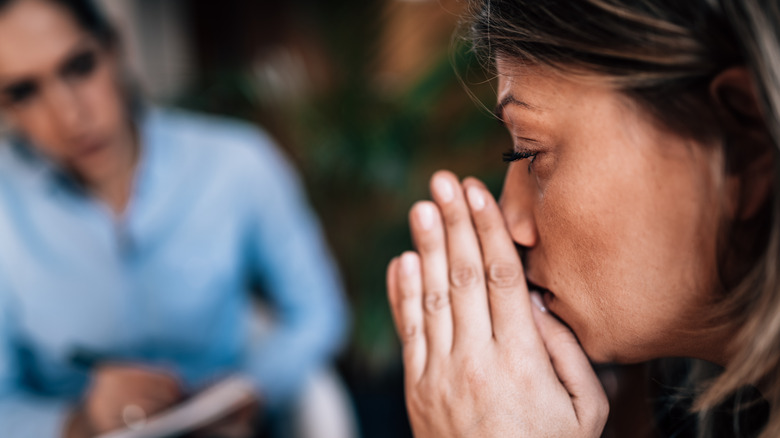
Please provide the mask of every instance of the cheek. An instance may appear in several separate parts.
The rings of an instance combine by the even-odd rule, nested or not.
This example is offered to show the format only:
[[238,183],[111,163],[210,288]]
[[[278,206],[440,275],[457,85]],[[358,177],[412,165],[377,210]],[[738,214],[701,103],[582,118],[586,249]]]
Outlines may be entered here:
[[5,114],[13,129],[23,133],[38,147],[43,149],[49,155],[53,157],[59,156],[62,148],[61,143],[61,138],[54,127],[54,123],[48,110],[40,100],[36,100],[21,108],[13,109],[8,110]]
[[109,131],[113,130],[122,118],[123,110],[123,99],[120,88],[113,69],[107,67],[103,67],[96,71],[93,77],[85,81],[80,87],[80,94],[85,106],[85,111],[87,116],[91,121],[92,127],[104,131]]
[[571,325],[592,358],[606,360],[633,360],[642,355],[659,353],[671,345],[696,317],[713,287],[718,208],[715,186],[708,161],[701,157],[685,162],[653,160],[642,154],[627,158],[624,151],[623,159],[610,161],[603,158],[585,167],[582,163],[568,172],[569,178],[550,183],[538,210],[541,262],[547,265],[551,289],[560,295],[562,317]]

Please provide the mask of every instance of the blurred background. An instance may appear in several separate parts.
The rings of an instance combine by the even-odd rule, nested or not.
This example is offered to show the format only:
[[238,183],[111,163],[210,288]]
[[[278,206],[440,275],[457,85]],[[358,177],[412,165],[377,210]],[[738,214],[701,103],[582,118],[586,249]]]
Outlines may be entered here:
[[509,138],[483,105],[492,108],[495,98],[494,85],[457,30],[467,2],[455,0],[340,0],[336,1],[298,0],[276,1],[254,0],[103,0],[104,7],[120,26],[129,66],[142,91],[153,102],[249,120],[270,132],[299,169],[341,269],[353,315],[352,339],[339,360],[339,369],[351,392],[363,437],[410,437],[404,410],[401,361],[385,294],[384,272],[389,259],[412,247],[405,216],[413,201],[428,197],[427,180],[436,169],[449,168],[461,176],[479,176],[498,195],[505,167],[500,156],[510,145]]

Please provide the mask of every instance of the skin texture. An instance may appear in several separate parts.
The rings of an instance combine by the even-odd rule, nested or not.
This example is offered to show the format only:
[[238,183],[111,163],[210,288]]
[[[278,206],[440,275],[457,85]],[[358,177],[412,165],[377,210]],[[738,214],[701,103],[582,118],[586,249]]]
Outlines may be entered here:
[[531,305],[520,260],[504,224],[498,205],[481,183],[473,179],[465,181],[466,193],[452,173],[439,171],[431,181],[435,203],[423,201],[414,206],[410,217],[418,253],[408,252],[390,263],[387,277],[390,302],[403,346],[407,405],[413,430],[417,437],[444,437],[531,436],[536,437],[599,436],[606,420],[608,409],[606,397],[597,378],[572,333],[539,305]]
[[[137,150],[133,130],[126,111],[119,81],[118,64],[114,50],[103,45],[79,26],[66,10],[44,0],[17,0],[0,13],[0,106],[4,117],[16,130],[24,133],[43,153],[63,167],[70,170],[113,209],[118,212],[122,210],[129,196]],[[95,58],[93,69],[79,68],[79,55],[90,54]],[[35,90],[20,100],[19,86],[32,83]]]
[[[604,392],[588,361],[634,363],[657,357],[690,356],[725,364],[724,347],[730,338],[707,323],[718,288],[716,254],[721,222],[734,213],[735,179],[725,176],[722,148],[680,136],[664,128],[628,98],[594,78],[570,78],[539,68],[499,61],[498,112],[513,140],[517,160],[509,166],[500,203],[496,203],[481,183],[470,177],[461,183],[455,175],[441,170],[430,180],[433,202],[422,201],[413,207],[409,220],[416,248],[389,263],[387,276],[389,297],[405,358],[407,406],[416,437],[559,436],[600,437],[609,409]],[[548,291],[533,306],[526,280]]]
[[595,361],[630,363],[665,356],[693,356],[721,363],[721,333],[713,332],[705,321],[717,282],[716,246],[719,226],[727,211],[727,182],[723,174],[722,149],[714,144],[702,144],[665,130],[625,97],[603,85],[579,82],[499,61],[499,102],[510,96],[530,104],[530,108],[517,104],[506,104],[502,116],[517,149],[527,148],[539,154],[534,158],[512,163],[506,175],[501,204],[513,240],[526,249],[524,259],[528,280],[553,292],[545,295],[547,306],[573,329],[589,357]]

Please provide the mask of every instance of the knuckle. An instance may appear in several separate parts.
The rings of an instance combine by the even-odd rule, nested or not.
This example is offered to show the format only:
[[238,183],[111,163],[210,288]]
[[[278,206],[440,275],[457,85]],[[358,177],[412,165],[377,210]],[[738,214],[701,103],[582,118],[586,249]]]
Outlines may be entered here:
[[431,254],[443,250],[444,246],[443,240],[429,233],[427,233],[419,237],[418,244],[418,248],[421,253],[426,254]]
[[433,313],[445,308],[449,305],[449,298],[448,294],[440,291],[430,291],[425,294],[424,301],[424,305],[426,312]]
[[522,279],[522,271],[518,263],[508,263],[504,261],[489,263],[487,274],[489,286],[502,289],[511,288],[519,286]]
[[506,227],[503,222],[498,222],[489,216],[491,215],[481,214],[479,220],[475,220],[475,226],[480,234],[483,235],[490,234],[496,232],[496,231]]
[[444,222],[447,227],[452,227],[471,220],[468,212],[462,209],[456,208],[450,208],[443,211],[443,216]]
[[401,340],[404,345],[408,344],[416,340],[420,333],[420,330],[418,325],[414,323],[407,323],[403,325],[401,332]]
[[483,388],[487,383],[487,376],[486,371],[479,361],[471,358],[467,359],[464,359],[462,365],[462,375],[470,388]]
[[410,413],[417,414],[421,414],[427,412],[431,407],[433,401],[430,396],[431,391],[419,388],[413,388],[407,392],[407,407]]
[[401,285],[399,289],[401,299],[404,304],[408,304],[413,301],[417,301],[419,298],[419,291],[417,288],[413,287]]
[[401,300],[406,302],[411,301],[413,301],[416,297],[416,292],[411,289],[402,287],[401,289],[400,287],[400,292]]
[[458,288],[463,288],[475,285],[478,279],[478,272],[475,266],[469,263],[458,262],[454,262],[450,269],[450,281],[452,286]]

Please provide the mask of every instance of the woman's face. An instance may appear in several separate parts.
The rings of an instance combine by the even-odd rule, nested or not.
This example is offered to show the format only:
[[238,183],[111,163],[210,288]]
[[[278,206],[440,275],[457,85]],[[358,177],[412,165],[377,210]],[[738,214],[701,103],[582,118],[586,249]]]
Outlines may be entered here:
[[552,292],[544,294],[548,307],[574,330],[587,354],[595,361],[635,362],[657,357],[681,355],[720,361],[725,339],[715,339],[705,322],[708,306],[716,291],[716,247],[718,226],[725,213],[723,159],[720,147],[701,144],[663,129],[625,96],[600,83],[569,80],[540,69],[499,61],[498,109],[512,137],[516,151],[536,155],[510,164],[500,202],[514,241],[527,249],[523,251],[527,277],[532,282]]
[[81,28],[70,13],[60,6],[45,0],[17,0],[0,12],[0,105],[7,120],[27,137],[50,158],[89,177],[99,178],[104,174],[113,170],[110,165],[121,147],[126,146],[128,126],[117,75],[117,65],[113,53],[100,44],[94,37]]

